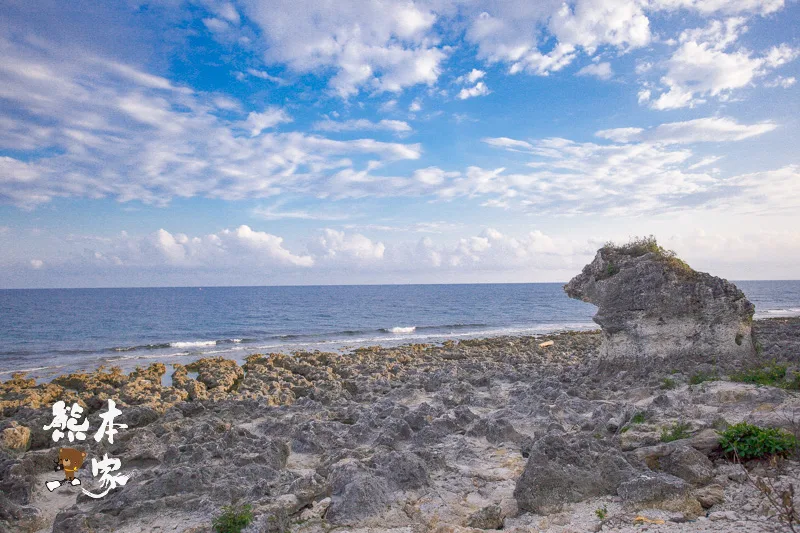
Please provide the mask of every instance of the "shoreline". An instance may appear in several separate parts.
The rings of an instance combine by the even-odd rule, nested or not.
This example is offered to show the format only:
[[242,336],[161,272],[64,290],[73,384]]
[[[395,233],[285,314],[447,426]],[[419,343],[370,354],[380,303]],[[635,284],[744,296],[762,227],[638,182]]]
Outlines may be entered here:
[[[342,353],[369,346],[380,346],[384,348],[394,348],[414,344],[441,344],[448,341],[454,341],[512,336],[516,337],[539,336],[569,331],[591,331],[600,328],[595,323],[576,323],[566,324],[537,324],[517,326],[489,326],[476,330],[466,330],[465,326],[421,326],[422,333],[415,327],[399,328],[405,330],[411,328],[415,331],[399,331],[393,334],[391,329],[371,330],[357,333],[378,334],[382,336],[352,336],[356,338],[337,338],[333,333],[329,339],[327,334],[289,335],[297,341],[288,340],[279,342],[284,336],[277,337],[271,342],[265,339],[236,339],[165,342],[131,347],[111,348],[86,352],[87,358],[66,362],[56,365],[0,370],[0,381],[10,378],[13,373],[25,372],[42,384],[63,375],[58,370],[69,366],[75,372],[91,372],[101,366],[109,367],[118,366],[126,373],[130,373],[137,366],[160,362],[168,366],[175,364],[187,364],[195,360],[207,357],[222,357],[233,360],[242,365],[248,356],[254,353],[290,353],[316,350],[334,353]],[[204,351],[185,351],[191,347],[213,346],[217,348]],[[425,330],[449,329],[448,333],[424,333]],[[464,332],[452,331],[455,327],[465,328]],[[163,353],[167,350],[182,350],[174,353]],[[133,355],[121,355],[132,351]],[[66,351],[67,356],[75,352]]]
[[[580,332],[599,331],[599,326],[593,322],[568,324],[538,324],[522,326],[498,326],[485,330],[443,334],[420,334],[403,332],[396,338],[389,336],[360,339],[323,339],[318,341],[290,342],[263,344],[264,340],[246,339],[229,339],[213,341],[180,341],[131,347],[113,348],[87,352],[96,357],[86,360],[65,361],[64,364],[12,369],[0,369],[0,382],[9,380],[13,374],[22,372],[28,377],[35,379],[37,384],[47,383],[70,373],[91,373],[101,367],[109,368],[119,367],[126,376],[139,367],[160,363],[170,367],[176,364],[184,366],[202,358],[221,357],[234,361],[241,366],[250,355],[257,353],[291,353],[321,351],[340,354],[366,347],[399,348],[415,344],[440,345],[449,341],[488,339],[507,337],[540,337],[566,332]],[[773,320],[800,320],[800,313],[770,314],[766,313],[755,315],[754,322],[766,323]],[[169,348],[176,349],[185,349],[195,345],[209,345],[213,343],[222,349],[205,351],[145,354]],[[115,353],[122,354],[136,351],[136,355],[109,355]],[[169,373],[167,373],[164,384],[169,385]],[[299,338],[317,335],[290,335]],[[68,367],[72,370],[68,373],[61,370]]]

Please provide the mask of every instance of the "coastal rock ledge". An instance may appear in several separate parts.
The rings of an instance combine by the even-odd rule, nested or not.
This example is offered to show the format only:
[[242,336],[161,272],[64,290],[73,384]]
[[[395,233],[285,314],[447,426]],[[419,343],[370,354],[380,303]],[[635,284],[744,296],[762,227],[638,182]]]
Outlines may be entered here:
[[596,305],[598,310],[593,320],[601,326],[603,333],[601,352],[606,358],[626,366],[642,369],[644,365],[669,366],[673,369],[712,363],[716,368],[736,368],[756,356],[751,329],[755,307],[735,285],[724,279],[694,270],[672,252],[659,246],[653,237],[635,240],[621,247],[608,243],[598,251],[593,261],[564,287],[568,296]]

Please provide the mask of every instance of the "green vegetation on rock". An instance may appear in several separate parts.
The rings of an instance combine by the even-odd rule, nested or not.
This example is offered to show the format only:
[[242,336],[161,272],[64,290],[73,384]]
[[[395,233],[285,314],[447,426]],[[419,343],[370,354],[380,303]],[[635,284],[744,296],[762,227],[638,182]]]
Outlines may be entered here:
[[669,427],[662,429],[661,438],[661,442],[670,442],[683,439],[690,437],[690,433],[688,431],[691,426],[685,422],[675,422]]
[[[665,248],[658,244],[656,238],[652,235],[645,237],[634,237],[627,243],[622,245],[618,245],[610,241],[605,243],[601,250],[604,256],[613,255],[626,255],[634,257],[638,257],[650,253],[654,254],[655,258],[665,262],[676,272],[689,276],[697,273],[684,261],[678,258],[675,252]],[[613,273],[606,272],[609,278]]]
[[689,384],[692,385],[697,385],[709,381],[716,381],[720,378],[715,374],[710,374],[703,372],[698,372],[690,377]]
[[743,459],[750,459],[776,455],[786,455],[797,447],[797,441],[795,436],[779,428],[762,428],[745,422],[741,422],[730,427],[721,434],[720,443],[724,451],[729,454],[734,454]]
[[239,533],[253,521],[252,507],[249,503],[240,506],[236,505],[226,506],[222,506],[222,514],[213,519],[213,528],[216,533]]
[[800,390],[800,373],[794,372],[789,376],[787,376],[787,365],[773,362],[764,366],[745,370],[730,375],[731,381],[761,385],[766,386],[774,386],[792,390]]

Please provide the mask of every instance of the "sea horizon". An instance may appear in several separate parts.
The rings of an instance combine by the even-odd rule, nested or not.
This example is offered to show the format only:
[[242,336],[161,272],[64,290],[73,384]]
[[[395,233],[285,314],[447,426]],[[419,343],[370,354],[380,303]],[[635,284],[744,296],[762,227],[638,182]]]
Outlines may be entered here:
[[[20,287],[0,288],[0,291],[28,291],[67,290],[142,289],[202,288],[259,288],[282,287],[347,287],[370,286],[426,286],[449,285],[461,286],[480,285],[521,285],[538,284],[565,285],[569,280],[564,281],[520,282],[485,282],[451,283],[444,282],[438,283],[335,283],[327,284],[323,283],[307,284],[278,284],[264,285],[260,284],[248,285],[215,285],[211,284],[197,285],[166,285],[114,286],[78,287]],[[725,278],[721,276],[716,276],[736,284],[742,282],[787,282],[800,281],[800,278],[738,279]]]

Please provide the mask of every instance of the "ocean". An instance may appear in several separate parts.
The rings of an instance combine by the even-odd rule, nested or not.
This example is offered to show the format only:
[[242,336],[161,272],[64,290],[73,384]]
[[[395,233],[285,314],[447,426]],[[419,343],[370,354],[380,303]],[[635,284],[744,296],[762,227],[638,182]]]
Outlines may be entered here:
[[[529,335],[564,330],[597,329],[591,319],[596,307],[566,297],[560,283],[535,283],[531,284],[476,284],[260,287],[216,287],[0,290],[0,380],[9,379],[12,372],[25,371],[42,382],[64,373],[91,370],[101,365],[122,367],[125,371],[157,361],[183,364],[203,356],[222,356],[242,362],[248,354],[305,350],[335,351],[376,344],[385,346],[504,335]],[[735,281],[757,308],[757,317],[800,316],[800,281]]]

